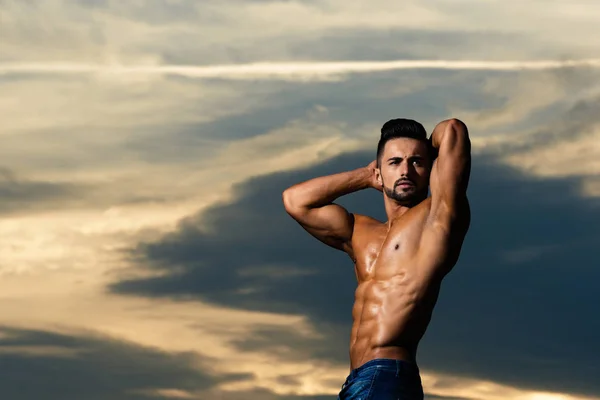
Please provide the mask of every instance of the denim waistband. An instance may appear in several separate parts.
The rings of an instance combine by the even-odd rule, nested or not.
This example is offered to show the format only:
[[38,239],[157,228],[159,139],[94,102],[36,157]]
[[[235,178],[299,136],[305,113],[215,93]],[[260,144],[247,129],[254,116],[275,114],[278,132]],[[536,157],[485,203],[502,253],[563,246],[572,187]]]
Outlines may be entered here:
[[382,369],[393,371],[396,371],[396,373],[407,372],[420,372],[417,364],[411,361],[404,360],[388,359],[381,358],[368,361],[359,367],[351,371],[348,379],[351,380],[358,376],[364,372],[373,368]]

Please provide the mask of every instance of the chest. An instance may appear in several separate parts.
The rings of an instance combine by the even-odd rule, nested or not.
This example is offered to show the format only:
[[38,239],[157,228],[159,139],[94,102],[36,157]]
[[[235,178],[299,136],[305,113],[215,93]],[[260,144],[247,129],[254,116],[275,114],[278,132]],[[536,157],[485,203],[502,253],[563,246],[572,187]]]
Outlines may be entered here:
[[357,277],[359,281],[375,278],[386,278],[396,274],[405,272],[415,267],[415,260],[419,245],[422,229],[421,225],[413,221],[404,221],[392,225],[389,229],[385,225],[378,227],[374,225],[368,233],[364,235],[362,243],[358,243],[355,247]]

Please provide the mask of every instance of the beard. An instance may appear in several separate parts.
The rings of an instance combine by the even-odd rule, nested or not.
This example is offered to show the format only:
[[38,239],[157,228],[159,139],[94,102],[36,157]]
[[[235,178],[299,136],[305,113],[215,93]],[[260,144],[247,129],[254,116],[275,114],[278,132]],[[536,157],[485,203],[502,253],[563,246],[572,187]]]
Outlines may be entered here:
[[414,182],[407,180],[413,185],[408,187],[397,187],[404,181],[408,181],[405,179],[396,181],[393,188],[389,188],[383,185],[383,190],[387,197],[393,200],[399,204],[406,205],[412,205],[421,202],[424,198],[422,191],[418,189]]

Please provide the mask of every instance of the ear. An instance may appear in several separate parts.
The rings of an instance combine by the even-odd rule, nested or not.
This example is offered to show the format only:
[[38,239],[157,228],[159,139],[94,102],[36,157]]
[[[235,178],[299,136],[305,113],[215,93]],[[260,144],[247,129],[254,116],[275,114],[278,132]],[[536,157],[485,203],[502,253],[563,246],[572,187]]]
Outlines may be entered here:
[[381,174],[380,168],[375,168],[376,178],[377,181],[379,185],[383,186],[383,184]]

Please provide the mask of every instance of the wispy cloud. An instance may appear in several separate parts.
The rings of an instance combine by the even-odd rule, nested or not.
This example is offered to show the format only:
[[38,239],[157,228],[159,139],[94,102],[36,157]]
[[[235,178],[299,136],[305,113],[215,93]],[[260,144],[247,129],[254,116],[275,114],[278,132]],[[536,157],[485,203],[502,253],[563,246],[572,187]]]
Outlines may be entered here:
[[196,66],[192,65],[134,65],[67,63],[10,63],[0,64],[0,74],[91,74],[114,75],[171,75],[195,78],[244,79],[315,79],[333,77],[347,74],[368,73],[397,70],[418,69],[500,71],[542,70],[572,68],[600,68],[600,59],[585,59],[581,60],[510,61],[484,61],[418,60],[366,61],[321,62],[293,62],[289,63],[265,62],[241,64]]

